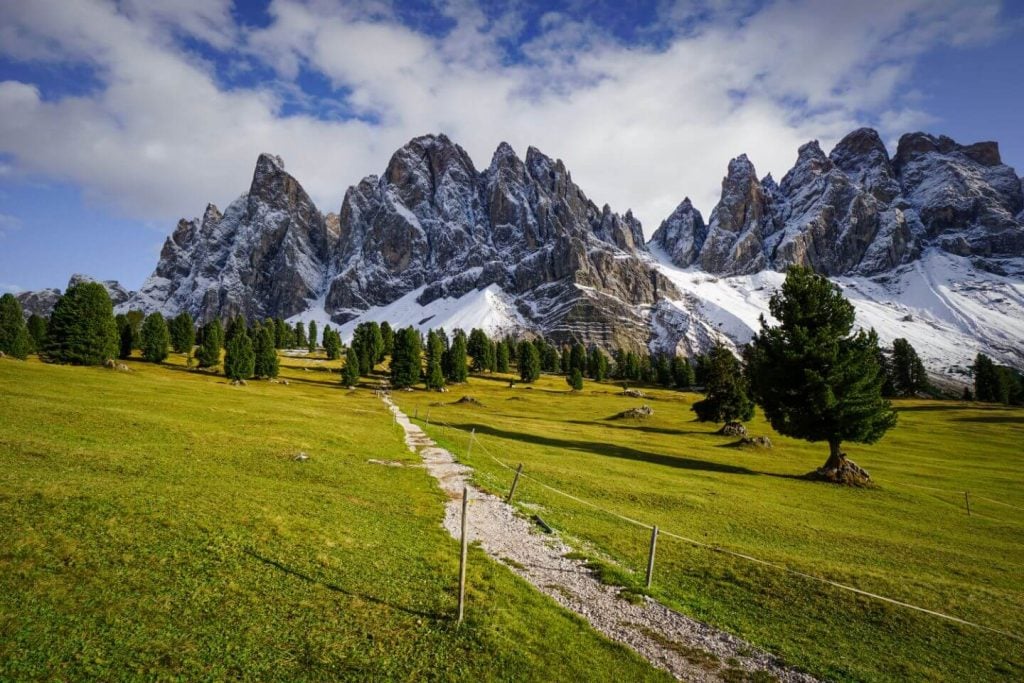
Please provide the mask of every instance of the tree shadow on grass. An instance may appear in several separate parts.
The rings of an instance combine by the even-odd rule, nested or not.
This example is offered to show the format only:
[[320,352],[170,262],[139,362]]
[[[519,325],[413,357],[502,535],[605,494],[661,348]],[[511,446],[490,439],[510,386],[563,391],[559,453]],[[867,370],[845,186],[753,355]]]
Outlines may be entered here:
[[[452,425],[456,428],[467,431],[475,429],[476,433],[489,435],[498,438],[528,442],[543,446],[585,452],[603,456],[643,462],[689,470],[715,472],[731,474],[756,475],[767,474],[744,467],[680,456],[657,454],[612,444],[569,439],[562,439],[534,434],[506,431],[482,424],[465,423]],[[768,476],[788,476],[772,474]]]
[[954,419],[955,421],[962,422],[988,423],[991,424],[1024,424],[1024,415],[1019,414],[1017,415],[1000,415],[978,416],[959,417]]
[[664,427],[658,427],[643,425],[615,424],[610,422],[614,416],[589,421],[585,420],[578,420],[558,421],[588,426],[599,426],[603,428],[610,428],[622,430],[677,436],[690,435],[717,436],[714,431],[708,431],[677,429]]
[[436,620],[450,620],[449,616],[440,614],[416,610],[392,603],[377,597],[351,591],[319,578],[314,577],[272,559],[260,555],[252,550],[247,549],[242,552],[267,565],[290,575],[308,582],[320,585],[328,589],[350,597],[357,598],[415,616]]

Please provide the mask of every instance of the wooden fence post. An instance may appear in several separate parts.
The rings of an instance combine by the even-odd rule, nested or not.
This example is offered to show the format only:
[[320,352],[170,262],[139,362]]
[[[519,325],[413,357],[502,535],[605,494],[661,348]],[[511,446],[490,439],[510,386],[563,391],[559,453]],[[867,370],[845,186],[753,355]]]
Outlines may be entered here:
[[506,499],[506,503],[510,504],[512,500],[518,484],[519,479],[523,469],[523,465],[521,462],[518,467],[509,493]]
[[459,579],[458,612],[458,623],[462,623],[464,615],[466,569],[468,540],[467,529],[468,499],[468,487],[464,487],[463,492],[461,530],[461,549]]
[[652,584],[653,573],[655,557],[656,545],[658,534],[658,527],[656,524],[652,530],[646,578],[646,587],[650,588]]

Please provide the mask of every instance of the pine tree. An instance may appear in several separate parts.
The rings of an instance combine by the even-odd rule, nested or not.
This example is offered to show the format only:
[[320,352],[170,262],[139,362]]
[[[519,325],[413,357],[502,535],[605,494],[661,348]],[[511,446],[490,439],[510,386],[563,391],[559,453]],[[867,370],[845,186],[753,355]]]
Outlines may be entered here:
[[674,376],[672,372],[672,362],[667,355],[662,354],[658,356],[655,366],[656,377],[658,384],[664,387],[672,387],[674,384]]
[[440,334],[434,330],[430,330],[427,337],[425,385],[428,390],[440,390],[444,385],[444,376],[442,366],[442,360],[444,353],[444,342]]
[[976,400],[983,402],[1004,402],[1000,383],[999,372],[994,362],[986,355],[978,352],[973,366],[974,380],[975,384],[974,393]]
[[496,371],[502,373],[508,373],[510,367],[509,344],[505,339],[498,342],[496,350]]
[[335,360],[340,358],[342,345],[340,335],[336,330],[332,330],[329,326],[326,326],[323,335],[323,344],[326,354],[328,360]]
[[466,381],[468,376],[467,353],[467,339],[465,333],[461,330],[456,330],[454,334],[450,348],[448,349],[446,367],[446,378],[449,383],[462,383]]
[[254,362],[253,375],[257,377],[276,378],[279,372],[279,361],[275,347],[276,341],[276,325],[272,328],[268,326],[261,326],[257,323],[252,335],[253,343]]
[[672,373],[674,382],[674,386],[678,389],[688,389],[695,384],[694,370],[686,358],[675,356],[672,361]]
[[484,331],[475,327],[470,333],[467,344],[467,350],[468,356],[472,358],[472,367],[473,371],[478,372],[485,371],[488,367],[488,351],[489,339]]
[[559,366],[562,374],[569,375],[571,370],[570,363],[571,365],[571,347],[566,344],[562,346],[559,361]]
[[114,319],[112,304],[105,288],[99,283],[89,282],[72,285],[57,302],[51,317],[45,354],[50,361],[85,365],[97,365],[115,357],[118,351],[118,333]]
[[377,364],[383,360],[385,346],[380,326],[375,322],[362,322],[354,329],[351,345],[355,348],[360,361],[360,375],[369,375]]
[[409,387],[420,381],[421,367],[421,352],[420,335],[413,327],[409,326],[400,330],[396,333],[391,365],[391,383],[393,387],[400,389]]
[[46,344],[48,323],[47,319],[34,313],[29,316],[26,326],[29,334],[32,340],[32,348],[35,353],[41,353],[45,348]]
[[693,404],[692,409],[697,415],[699,421],[725,422],[746,421],[753,417],[754,405],[747,394],[747,388],[739,361],[728,348],[719,343],[709,354],[708,374],[704,399]]
[[583,387],[583,375],[579,368],[573,368],[570,373],[566,378],[566,382],[569,384],[573,391],[580,391]]
[[238,314],[229,320],[226,329],[224,333],[223,342],[225,349],[237,335],[244,331],[247,333],[248,327],[244,315]]
[[308,353],[315,353],[317,347],[318,333],[317,323],[314,321],[310,321],[308,335]]
[[118,355],[120,359],[126,359],[130,358],[133,350],[134,342],[134,336],[131,325],[126,319],[120,329],[119,342],[119,353]]
[[391,356],[394,348],[394,340],[395,334],[393,329],[387,321],[385,321],[380,324],[380,330],[383,347],[383,356]]
[[191,353],[192,349],[195,344],[195,333],[194,322],[191,316],[187,311],[183,311],[173,318],[168,326],[170,337],[171,346],[175,353]]
[[904,397],[911,397],[928,389],[928,377],[922,362],[912,345],[905,338],[898,338],[893,341],[892,360],[892,383],[896,395]]
[[771,425],[782,434],[811,441],[828,441],[830,457],[814,475],[836,482],[858,484],[869,480],[869,475],[847,459],[841,448],[841,442],[874,443],[896,424],[897,415],[881,392],[884,381],[877,359],[879,354],[877,336],[873,330],[852,333],[856,312],[835,284],[806,267],[791,266],[780,291],[772,296],[769,307],[772,315],[781,324],[770,327],[762,317],[760,332],[754,336],[746,351],[747,369],[753,394]]
[[251,339],[245,327],[234,329],[234,335],[228,344],[224,361],[224,371],[227,378],[231,380],[244,380],[249,379],[253,376],[255,369],[255,355]]
[[492,373],[497,372],[497,343],[489,338],[487,346],[487,370]]
[[145,316],[144,312],[140,310],[130,310],[125,314],[125,318],[130,326],[133,335],[132,348],[141,350],[141,329]]
[[168,328],[164,318],[159,312],[155,312],[146,317],[141,330],[142,340],[142,355],[145,360],[155,363],[160,363],[167,358],[170,339]]
[[580,343],[576,343],[571,347],[569,366],[569,374],[571,375],[573,370],[578,370],[582,373],[586,371],[587,355],[585,347]]
[[359,383],[360,377],[360,365],[358,355],[354,347],[350,345],[346,351],[345,364],[342,369],[341,378],[342,385],[348,387],[354,387]]
[[214,320],[203,327],[202,342],[196,355],[200,368],[214,367],[221,362],[221,355],[223,331],[219,320]]
[[539,354],[535,345],[528,341],[522,341],[518,346],[517,353],[519,372],[521,381],[528,383],[532,383],[540,377],[541,371]]
[[295,348],[308,348],[308,340],[306,336],[305,325],[301,320],[295,323]]
[[32,348],[32,339],[25,324],[20,303],[13,294],[8,293],[0,297],[0,351],[8,355],[22,360],[26,359]]

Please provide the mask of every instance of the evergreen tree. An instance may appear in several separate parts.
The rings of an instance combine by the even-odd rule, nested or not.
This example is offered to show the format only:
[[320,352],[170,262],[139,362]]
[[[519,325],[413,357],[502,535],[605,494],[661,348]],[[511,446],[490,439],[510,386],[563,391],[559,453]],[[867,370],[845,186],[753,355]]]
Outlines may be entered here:
[[557,348],[553,345],[542,340],[538,349],[541,353],[542,365],[543,370],[547,372],[554,373],[559,372],[561,360]]
[[173,318],[168,326],[168,330],[170,334],[170,340],[172,348],[176,353],[190,353],[195,343],[195,333],[194,322],[191,316],[187,311],[183,311]]
[[382,359],[393,354],[395,333],[393,329],[387,321],[385,321],[380,324],[380,332],[383,345]]
[[340,335],[337,331],[332,329],[326,325],[323,335],[323,344],[326,354],[328,360],[335,360],[340,358],[342,345]]
[[678,389],[690,389],[695,383],[694,369],[685,357],[674,356],[672,362],[672,373],[675,387]]
[[505,339],[498,342],[496,350],[496,371],[502,373],[508,373],[510,367],[509,344]]
[[691,408],[697,415],[699,421],[723,422],[746,421],[753,417],[754,405],[747,394],[747,388],[739,361],[727,347],[719,344],[709,353],[708,374],[704,399],[695,403]]
[[140,310],[130,310],[124,315],[131,328],[133,337],[132,348],[141,350],[141,329],[145,316],[144,312]]
[[113,314],[113,307],[105,288],[99,283],[89,282],[72,285],[57,302],[51,317],[45,354],[50,361],[87,365],[97,365],[117,356],[119,339]]
[[640,357],[637,353],[630,351],[626,353],[626,378],[636,381],[643,379],[643,370]]
[[275,378],[279,372],[279,361],[275,347],[276,339],[276,323],[273,327],[257,325],[253,330],[252,338],[253,342],[254,361],[253,376],[258,377]]
[[892,361],[886,351],[880,347],[877,358],[880,374],[883,379],[881,391],[882,396],[888,398],[895,397],[897,393],[895,386],[895,381]]
[[599,382],[604,380],[607,369],[607,360],[605,356],[597,346],[592,346],[587,357],[587,368],[586,373],[587,377]]
[[393,387],[400,389],[412,386],[420,381],[422,359],[421,358],[422,353],[419,333],[413,327],[409,326],[398,331],[395,336],[394,347],[391,364],[391,383]]
[[905,338],[898,338],[893,341],[892,360],[892,383],[897,396],[910,397],[928,390],[928,381],[926,372],[922,362],[912,345]]
[[47,319],[34,313],[29,316],[26,326],[29,334],[32,340],[32,345],[34,352],[39,353],[45,348],[46,344],[48,323]]
[[248,332],[248,326],[243,315],[239,314],[230,319],[224,334],[223,343],[225,350],[233,339],[243,331]]
[[351,344],[356,350],[360,363],[360,373],[365,376],[371,373],[376,365],[384,359],[385,346],[380,326],[375,322],[361,322],[354,330]]
[[540,358],[536,347],[533,343],[524,340],[520,342],[517,349],[518,367],[521,381],[528,383],[532,383],[539,378],[541,373]]
[[220,357],[221,353],[223,332],[219,320],[215,320],[203,326],[202,331],[202,340],[196,356],[200,368],[206,368],[215,366],[220,363]]
[[569,375],[571,370],[570,363],[571,365],[571,347],[565,343],[562,347],[560,355],[560,364],[559,366],[562,374]]
[[884,380],[879,367],[877,334],[872,330],[852,333],[856,312],[835,284],[805,267],[791,266],[781,289],[770,300],[770,313],[781,324],[772,327],[762,318],[760,332],[754,336],[746,351],[747,369],[753,394],[773,427],[782,434],[811,441],[828,441],[830,458],[817,474],[837,482],[858,483],[868,479],[868,474],[848,461],[841,449],[841,442],[874,443],[896,424],[897,415],[881,392]]
[[234,329],[234,335],[228,343],[224,363],[224,371],[227,378],[231,380],[244,380],[249,379],[253,376],[255,369],[255,356],[252,341],[245,326]]
[[665,387],[672,387],[674,384],[674,376],[672,370],[672,362],[667,355],[662,354],[658,356],[655,366],[656,378],[659,385]]
[[427,337],[425,382],[427,390],[438,390],[442,388],[444,384],[444,377],[442,365],[442,360],[445,352],[443,339],[439,333],[434,330],[430,330]]
[[467,339],[465,333],[461,330],[456,330],[447,353],[446,372],[446,378],[449,383],[462,383],[466,381],[468,376],[467,353]]
[[489,338],[487,346],[487,370],[492,373],[497,372],[497,343]]
[[478,372],[485,371],[488,367],[488,353],[489,339],[484,331],[477,328],[473,328],[470,333],[467,344],[467,355],[472,358],[472,367],[473,371]]
[[317,323],[314,321],[310,321],[308,335],[308,353],[315,353],[317,346],[318,334]]
[[301,320],[295,323],[295,347],[304,349],[308,347],[308,339],[306,335],[305,325]]
[[353,346],[349,345],[345,357],[345,364],[342,369],[341,378],[342,385],[348,387],[355,387],[358,383],[360,379],[360,366],[358,354]]
[[160,363],[167,358],[170,341],[169,331],[165,320],[160,312],[155,312],[146,317],[141,330],[142,340],[142,355],[145,360],[155,363]]
[[131,357],[134,343],[134,337],[130,323],[125,319],[120,328],[119,341],[120,339],[118,357],[121,359],[127,359]]
[[983,402],[995,402],[1004,403],[1003,389],[1000,385],[1000,374],[994,362],[986,355],[978,352],[973,367],[975,388],[974,393],[976,400]]
[[962,401],[974,401],[974,396],[969,387],[965,386],[962,393]]
[[32,340],[24,320],[20,303],[13,294],[7,293],[0,297],[0,350],[6,354],[22,360],[26,359],[32,348]]
[[627,353],[624,349],[620,348],[614,352],[614,362],[613,375],[614,379],[621,380],[628,379],[627,357]]
[[583,387],[583,375],[579,368],[572,368],[570,373],[566,378],[567,383],[569,384],[573,391],[580,391]]
[[587,359],[587,353],[585,348],[581,343],[577,343],[572,346],[570,353],[570,358],[568,370],[570,377],[573,370],[578,370],[582,373],[586,371]]

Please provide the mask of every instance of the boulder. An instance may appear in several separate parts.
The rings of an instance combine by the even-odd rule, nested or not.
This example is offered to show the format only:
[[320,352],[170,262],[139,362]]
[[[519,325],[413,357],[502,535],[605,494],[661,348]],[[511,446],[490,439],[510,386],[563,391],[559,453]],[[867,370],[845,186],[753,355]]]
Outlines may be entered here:
[[650,406],[642,405],[642,406],[629,409],[621,412],[612,417],[611,419],[646,419],[654,415],[654,411]]
[[737,437],[747,437],[747,431],[744,425],[739,422],[733,421],[725,424],[717,433],[724,436]]

